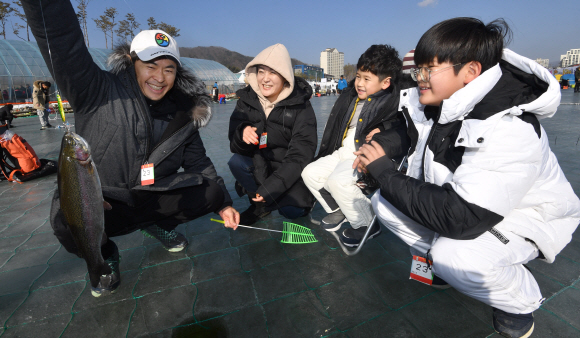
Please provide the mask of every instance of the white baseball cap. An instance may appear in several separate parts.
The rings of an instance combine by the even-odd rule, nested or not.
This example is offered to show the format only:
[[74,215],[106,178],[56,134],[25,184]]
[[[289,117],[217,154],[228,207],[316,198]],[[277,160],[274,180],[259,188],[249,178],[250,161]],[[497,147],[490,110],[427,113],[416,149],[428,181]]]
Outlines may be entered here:
[[136,53],[140,60],[145,61],[149,61],[160,56],[169,56],[174,58],[181,66],[179,49],[175,39],[165,32],[161,30],[144,30],[135,36],[131,44],[130,51]]

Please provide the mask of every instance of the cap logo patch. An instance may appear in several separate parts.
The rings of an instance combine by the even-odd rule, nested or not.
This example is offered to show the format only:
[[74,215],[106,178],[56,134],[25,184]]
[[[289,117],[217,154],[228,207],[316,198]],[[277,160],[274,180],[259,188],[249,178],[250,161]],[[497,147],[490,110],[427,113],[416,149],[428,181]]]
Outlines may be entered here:
[[156,43],[160,46],[162,47],[166,47],[169,46],[169,39],[166,35],[161,33],[157,33],[155,36]]

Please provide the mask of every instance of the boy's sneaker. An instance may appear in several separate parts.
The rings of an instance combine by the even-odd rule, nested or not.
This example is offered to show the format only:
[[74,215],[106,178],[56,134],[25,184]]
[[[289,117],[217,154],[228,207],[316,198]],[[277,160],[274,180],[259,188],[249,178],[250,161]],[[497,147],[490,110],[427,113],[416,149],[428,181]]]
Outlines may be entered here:
[[105,263],[108,264],[112,271],[112,273],[110,274],[100,276],[100,281],[96,288],[91,286],[91,293],[94,297],[98,297],[114,293],[120,284],[120,272],[119,267],[120,257],[117,246],[115,244],[115,253],[105,260]]
[[45,126],[41,126],[40,130],[44,130],[48,128]]
[[513,314],[505,312],[496,308],[493,308],[493,328],[502,336],[510,338],[523,338],[530,337],[534,329],[533,313],[523,314]]
[[[352,247],[358,247],[367,230],[368,227],[361,227],[357,229],[348,228],[343,231],[340,236],[341,241],[345,246]],[[366,240],[368,240],[377,236],[382,232],[381,227],[379,222],[375,222],[372,226],[372,228]]]
[[338,210],[329,214],[325,217],[322,220],[321,224],[323,228],[327,231],[332,232],[339,230],[342,224],[347,221],[346,217],[345,216],[341,211],[339,208]]
[[46,127],[49,128],[54,128],[51,124],[47,124]]
[[184,235],[175,231],[176,230],[167,231],[161,228],[156,225],[152,225],[141,230],[145,236],[159,240],[163,245],[168,252],[179,252],[183,250],[188,244],[188,242]]

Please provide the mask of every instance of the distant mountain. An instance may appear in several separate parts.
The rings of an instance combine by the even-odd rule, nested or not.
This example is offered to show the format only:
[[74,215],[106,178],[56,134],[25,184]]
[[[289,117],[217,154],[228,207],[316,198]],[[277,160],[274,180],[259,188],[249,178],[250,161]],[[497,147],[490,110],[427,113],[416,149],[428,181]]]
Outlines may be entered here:
[[[180,47],[180,55],[184,57],[212,60],[217,62],[225,66],[235,73],[245,68],[246,66],[254,57],[246,56],[243,55],[234,51],[231,51],[225,48],[216,46],[212,46],[208,47]],[[295,59],[291,59],[292,65],[306,64],[303,62]]]

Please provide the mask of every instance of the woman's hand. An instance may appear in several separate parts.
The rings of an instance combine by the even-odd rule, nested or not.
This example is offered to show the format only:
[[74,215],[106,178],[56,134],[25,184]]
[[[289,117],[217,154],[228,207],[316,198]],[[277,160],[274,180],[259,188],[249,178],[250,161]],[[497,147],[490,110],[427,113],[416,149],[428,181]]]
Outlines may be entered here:
[[264,197],[256,193],[256,197],[252,199],[253,201],[258,202],[265,202],[264,198],[262,198]]
[[252,126],[248,126],[244,128],[242,137],[244,142],[248,144],[253,144],[257,145],[258,143],[258,136],[256,132],[257,128]]

